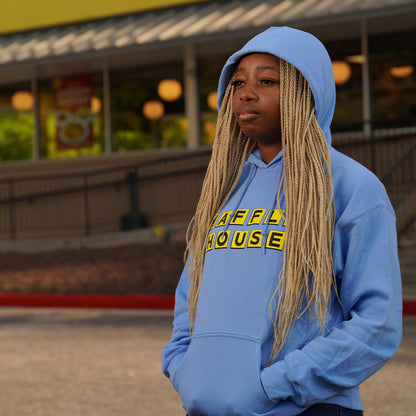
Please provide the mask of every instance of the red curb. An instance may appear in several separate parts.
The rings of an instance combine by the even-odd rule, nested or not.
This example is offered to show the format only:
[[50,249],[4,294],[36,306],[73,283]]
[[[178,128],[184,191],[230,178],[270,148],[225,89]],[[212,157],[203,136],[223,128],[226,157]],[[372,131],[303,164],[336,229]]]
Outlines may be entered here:
[[99,295],[77,294],[0,294],[0,306],[21,307],[47,307],[70,308],[104,308],[127,309],[135,309],[170,310],[174,308],[174,296],[162,295]]
[[[103,308],[126,309],[172,310],[174,307],[174,296],[166,295],[100,295],[78,294],[16,294],[0,293],[0,307],[4,306],[15,307],[45,307],[68,308]],[[403,300],[403,316],[416,316],[416,299]]]
[[403,315],[406,316],[416,316],[416,299],[413,299],[409,300],[403,300]]

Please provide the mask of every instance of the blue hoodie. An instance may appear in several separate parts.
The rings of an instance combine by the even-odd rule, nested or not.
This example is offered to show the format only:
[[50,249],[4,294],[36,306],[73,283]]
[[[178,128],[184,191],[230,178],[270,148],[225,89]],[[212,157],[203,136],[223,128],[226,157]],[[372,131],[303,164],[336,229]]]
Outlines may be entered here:
[[[225,89],[240,58],[251,52],[266,52],[290,62],[301,71],[311,86],[315,101],[317,118],[330,146],[336,213],[333,246],[333,260],[340,302],[333,292],[329,309],[329,321],[323,335],[314,318],[305,314],[296,321],[290,336],[277,358],[271,365],[267,365],[273,341],[273,324],[270,312],[276,309],[276,300],[269,304],[277,285],[285,240],[285,224],[276,206],[277,189],[283,171],[283,161],[281,152],[268,164],[263,162],[258,149],[252,153],[245,164],[237,186],[219,214],[209,234],[193,336],[189,332],[187,298],[190,281],[186,266],[177,287],[173,333],[170,342],[163,350],[162,367],[181,397],[184,408],[190,416],[237,416],[265,415],[286,416],[297,415],[315,403],[330,403],[353,409],[363,410],[358,385],[383,366],[396,351],[401,341],[402,304],[394,212],[383,186],[375,176],[361,165],[331,147],[330,125],[335,105],[335,86],[330,58],[322,44],[310,34],[286,27],[273,27],[253,38],[244,47],[229,58],[221,74],[218,93],[220,106]],[[280,195],[281,207],[285,208],[284,196]]]

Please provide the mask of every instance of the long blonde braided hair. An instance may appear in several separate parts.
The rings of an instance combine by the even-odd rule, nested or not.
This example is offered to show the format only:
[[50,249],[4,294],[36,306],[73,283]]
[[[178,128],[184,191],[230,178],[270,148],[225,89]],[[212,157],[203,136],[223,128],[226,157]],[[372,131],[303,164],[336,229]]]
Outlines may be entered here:
[[[334,224],[334,202],[329,149],[326,139],[316,119],[313,98],[309,85],[301,73],[293,66],[285,61],[280,60],[280,99],[283,157],[284,168],[277,198],[278,207],[286,222],[286,236],[283,257],[283,264],[273,298],[278,295],[277,309],[271,313],[274,318],[274,341],[271,353],[270,362],[276,358],[288,337],[296,319],[307,310],[316,318],[323,332],[325,328],[332,287],[335,287],[332,257],[332,244]],[[230,81],[225,93],[218,119],[216,135],[211,158],[203,184],[196,212],[188,228],[185,258],[189,263],[191,283],[188,296],[190,328],[192,333],[195,319],[208,233],[217,214],[230,195],[239,179],[243,165],[256,143],[243,134],[233,114],[232,105],[233,87]],[[283,186],[287,210],[283,213],[278,199]]]

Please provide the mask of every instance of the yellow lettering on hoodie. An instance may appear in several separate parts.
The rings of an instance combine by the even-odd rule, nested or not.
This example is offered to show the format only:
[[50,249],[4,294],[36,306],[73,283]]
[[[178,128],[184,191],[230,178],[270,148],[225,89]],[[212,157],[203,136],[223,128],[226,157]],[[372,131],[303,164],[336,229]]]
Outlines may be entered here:
[[212,250],[214,244],[215,236],[215,232],[214,232],[210,234],[209,234],[207,242],[207,246],[206,250],[207,252],[211,250]]
[[284,243],[285,239],[285,232],[272,230],[268,233],[268,235],[266,243],[266,248],[268,248],[277,250],[281,251],[283,248]]
[[265,213],[266,213],[266,209],[262,209],[261,208],[257,209],[253,209],[253,211],[251,215],[247,225],[256,225],[260,224],[262,220]]
[[[280,222],[282,218],[282,216],[279,209],[273,209],[273,210],[268,222],[270,223],[268,224],[278,225]],[[282,210],[284,214],[284,212],[286,211]]]
[[247,238],[248,234],[248,231],[235,231],[233,235],[233,236],[231,244],[231,248],[236,249],[240,249],[245,248]]
[[262,242],[262,235],[261,231],[263,231],[258,229],[256,230],[252,230],[250,233],[250,234],[247,245],[248,248],[261,248]]
[[219,231],[217,234],[216,242],[215,243],[215,247],[216,249],[227,248],[228,242],[229,240],[230,230],[225,230],[227,231]]
[[219,216],[219,214],[215,214],[217,215],[215,216],[211,226],[210,229],[212,230],[214,227],[217,220]]
[[270,212],[271,214],[271,210],[270,208],[267,212],[267,214],[265,215],[263,223],[264,225],[268,223],[267,222],[269,218]]
[[222,214],[215,226],[216,227],[225,226],[227,223],[230,216],[232,212],[233,211],[227,211]]
[[246,219],[249,212],[249,210],[247,209],[237,209],[234,213],[231,219],[230,224],[233,225],[244,225],[244,223]]

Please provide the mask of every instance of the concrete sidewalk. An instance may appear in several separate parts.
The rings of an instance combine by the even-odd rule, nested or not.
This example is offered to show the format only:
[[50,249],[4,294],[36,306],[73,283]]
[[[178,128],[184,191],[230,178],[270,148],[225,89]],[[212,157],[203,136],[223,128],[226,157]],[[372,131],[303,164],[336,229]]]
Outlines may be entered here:
[[[0,415],[11,416],[165,416],[184,416],[178,396],[161,372],[160,365],[161,350],[170,337],[172,312],[68,309],[40,309],[0,308]],[[367,416],[407,416],[414,413],[416,406],[416,396],[414,390],[416,379],[416,317],[404,319],[404,338],[398,353],[383,369],[363,384],[362,394]]]

